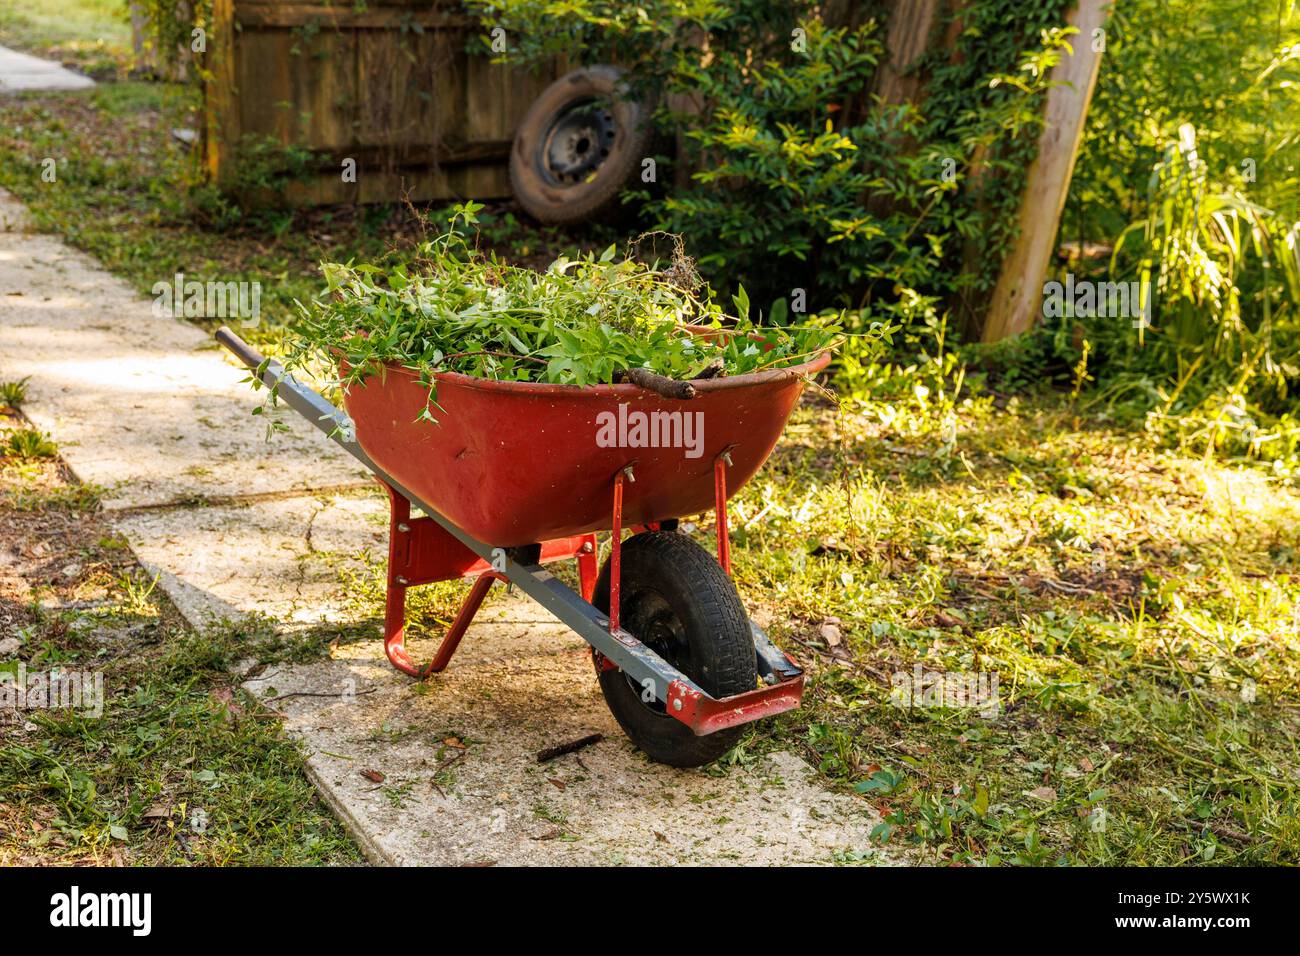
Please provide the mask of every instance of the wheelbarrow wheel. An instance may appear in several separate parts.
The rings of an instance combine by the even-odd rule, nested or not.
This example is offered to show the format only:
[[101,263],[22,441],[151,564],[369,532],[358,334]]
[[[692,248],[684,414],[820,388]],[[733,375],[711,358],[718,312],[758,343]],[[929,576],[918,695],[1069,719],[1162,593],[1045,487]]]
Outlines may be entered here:
[[[620,625],[715,697],[723,697],[755,689],[757,681],[755,648],[747,616],[733,582],[710,553],[684,535],[666,530],[637,534],[623,543],[620,596]],[[651,696],[620,669],[598,670],[598,680],[610,710],[629,738],[652,760],[676,767],[695,767],[710,763],[732,748],[746,731],[740,726],[700,736],[668,714],[664,704]],[[604,563],[594,592],[593,605],[609,612],[610,564]]]

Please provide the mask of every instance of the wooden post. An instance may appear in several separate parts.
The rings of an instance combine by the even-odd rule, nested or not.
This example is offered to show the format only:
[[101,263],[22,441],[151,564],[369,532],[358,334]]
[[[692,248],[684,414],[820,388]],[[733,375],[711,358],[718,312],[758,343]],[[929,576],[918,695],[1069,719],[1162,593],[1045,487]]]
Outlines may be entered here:
[[210,29],[205,57],[208,74],[205,85],[204,123],[202,128],[204,161],[210,181],[220,182],[231,174],[230,166],[231,154],[240,136],[238,104],[239,93],[235,81],[235,49],[236,37],[233,0],[213,0]]
[[148,24],[147,16],[137,3],[131,3],[129,9],[130,20],[132,29],[132,44],[133,54],[132,71],[149,72],[155,68],[157,60],[150,38],[146,36]]
[[1067,21],[1079,30],[1070,40],[1074,52],[1063,57],[1052,74],[1056,85],[1046,95],[1045,126],[1038,143],[1038,154],[1029,169],[1018,215],[1019,235],[1005,259],[983,326],[981,339],[988,343],[1029,330],[1041,313],[1043,284],[1047,274],[1100,63],[1100,53],[1094,50],[1094,31],[1103,27],[1110,0],[1079,0]]

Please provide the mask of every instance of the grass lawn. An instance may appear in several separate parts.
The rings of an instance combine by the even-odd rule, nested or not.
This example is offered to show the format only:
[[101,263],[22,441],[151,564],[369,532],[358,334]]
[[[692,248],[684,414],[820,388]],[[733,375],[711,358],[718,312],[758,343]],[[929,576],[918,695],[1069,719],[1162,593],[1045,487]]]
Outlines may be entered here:
[[6,0],[0,8],[0,44],[54,59],[94,75],[112,75],[129,67],[131,59],[131,28],[126,12],[127,0]]
[[[1111,429],[1058,395],[1042,394],[996,407],[990,398],[967,400],[956,409],[956,445],[941,443],[934,409],[900,400],[835,414],[804,409],[764,473],[743,491],[735,507],[733,557],[742,592],[777,639],[815,669],[810,705],[767,733],[798,748],[830,778],[859,791],[887,816],[887,838],[925,847],[936,861],[1098,865],[1300,862],[1300,495],[1271,481],[1264,472],[1153,451],[1144,436]],[[952,706],[909,706],[897,686],[919,666],[929,675],[998,675],[996,714]]]
[[[133,559],[124,541],[110,533],[95,513],[97,490],[75,484],[53,458],[24,459],[0,456],[0,553],[10,557],[0,565],[0,641],[19,645],[0,652],[0,659],[25,661],[28,673],[97,671],[103,675],[103,716],[67,711],[0,711],[0,866],[65,864],[254,865],[305,865],[361,862],[359,852],[307,780],[298,751],[279,734],[277,719],[241,691],[229,667],[250,653],[249,636],[220,630],[200,635],[188,628]],[[300,652],[300,644],[254,644],[254,652],[268,660]],[[0,415],[0,447],[26,424],[13,412]]]
[[[954,402],[951,380],[897,369],[866,391],[871,400],[837,410],[815,397],[799,410],[773,460],[735,502],[733,554],[739,588],[758,620],[813,670],[806,708],[755,730],[727,759],[742,762],[778,744],[804,753],[832,784],[857,793],[885,814],[880,841],[913,846],[932,862],[1051,864],[1300,863],[1300,577],[1300,495],[1259,469],[1179,456],[1110,421],[1104,407],[1041,387],[1006,396],[970,387]],[[15,602],[26,644],[50,661],[110,654],[133,703],[107,727],[47,722],[0,749],[0,800],[11,856],[42,859],[114,852],[113,819],[127,827],[132,859],[242,861],[350,859],[351,850],[312,799],[289,749],[229,687],[227,638],[194,636],[178,624],[111,542],[77,542],[84,574],[103,563],[104,617],[140,631],[120,652],[87,637],[63,615],[84,613]],[[143,291],[180,270],[197,279],[256,279],[264,284],[262,342],[272,344],[292,301],[314,292],[317,259],[377,256],[412,229],[406,212],[385,208],[280,212],[217,229],[185,188],[191,160],[168,130],[191,121],[192,102],[168,87],[124,82],[74,96],[0,100],[0,183],[28,203],[41,226],[86,249]],[[222,839],[181,841],[144,822],[149,807],[205,805],[211,819],[261,793],[279,810],[255,833],[244,818],[225,817]],[[600,233],[575,239],[521,225],[506,205],[492,208],[483,241],[511,258],[536,263],[566,243],[602,244]],[[919,669],[951,682],[998,678],[996,705],[978,710],[923,698],[908,707],[899,690]],[[10,464],[5,522],[59,513],[59,499],[84,495],[58,482],[43,486]],[[58,184],[40,182],[39,159],[60,158]],[[319,653],[322,645],[286,649],[267,644],[264,653]]]

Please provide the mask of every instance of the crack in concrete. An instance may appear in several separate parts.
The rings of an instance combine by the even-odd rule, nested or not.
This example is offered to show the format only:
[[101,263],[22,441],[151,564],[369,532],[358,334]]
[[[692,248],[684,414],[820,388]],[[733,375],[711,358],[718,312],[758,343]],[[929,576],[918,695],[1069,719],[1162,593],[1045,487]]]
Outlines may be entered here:
[[373,491],[376,487],[376,481],[360,481],[318,486],[244,494],[199,496],[191,499],[180,499],[116,508],[104,509],[104,513],[111,516],[128,518],[137,515],[173,511],[186,511],[195,509],[253,505],[258,503],[297,499],[307,496],[351,496],[364,491]]

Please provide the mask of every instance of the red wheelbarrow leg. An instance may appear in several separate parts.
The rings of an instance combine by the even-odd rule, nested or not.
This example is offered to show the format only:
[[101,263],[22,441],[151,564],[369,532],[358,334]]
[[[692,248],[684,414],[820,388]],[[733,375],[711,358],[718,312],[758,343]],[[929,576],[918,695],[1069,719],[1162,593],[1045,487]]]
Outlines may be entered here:
[[[429,517],[411,518],[411,501],[390,487],[390,530],[384,636],[386,654],[392,664],[404,673],[421,679],[445,668],[495,580],[509,580],[506,576],[465,546]],[[406,591],[412,586],[473,577],[474,582],[454,622],[448,630],[433,662],[423,668],[414,664],[406,651],[404,641]],[[597,541],[594,533],[541,542],[536,559],[542,563],[571,558],[577,558],[585,597],[589,599],[597,580]]]
[[390,662],[401,672],[421,679],[445,669],[495,580],[505,580],[505,575],[489,570],[478,574],[456,618],[446,633],[435,657],[427,666],[421,668],[412,661],[405,648],[405,618],[406,592],[412,582],[398,572],[409,565],[412,529],[409,500],[390,489],[390,539],[384,631],[385,653]]
[[633,470],[634,461],[628,464],[617,473],[614,480],[611,537],[609,615],[609,630],[611,634],[619,629],[620,622],[621,570],[621,542],[624,480],[635,481]]
[[385,652],[390,662],[400,671],[421,679],[445,669],[495,580],[505,580],[504,576],[496,572],[484,572],[477,577],[456,618],[447,631],[433,660],[423,670],[412,662],[404,647],[405,601],[406,586],[398,585],[389,587],[385,622]]

